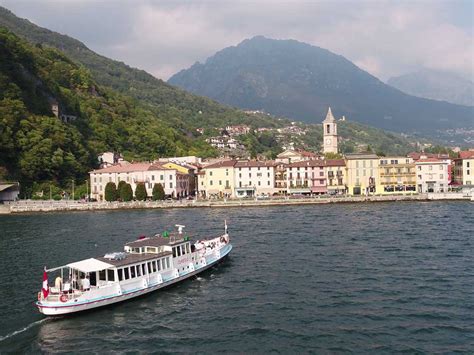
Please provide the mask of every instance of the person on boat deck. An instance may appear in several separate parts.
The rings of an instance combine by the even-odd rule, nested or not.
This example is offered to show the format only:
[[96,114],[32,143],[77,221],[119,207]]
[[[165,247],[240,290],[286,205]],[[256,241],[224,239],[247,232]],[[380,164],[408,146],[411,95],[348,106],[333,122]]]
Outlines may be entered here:
[[90,290],[90,283],[89,276],[85,276],[85,277],[86,278],[82,279],[82,283],[83,291],[87,291]]
[[58,291],[59,292],[61,291],[62,287],[62,279],[59,275],[57,278],[56,276],[55,283],[55,287]]

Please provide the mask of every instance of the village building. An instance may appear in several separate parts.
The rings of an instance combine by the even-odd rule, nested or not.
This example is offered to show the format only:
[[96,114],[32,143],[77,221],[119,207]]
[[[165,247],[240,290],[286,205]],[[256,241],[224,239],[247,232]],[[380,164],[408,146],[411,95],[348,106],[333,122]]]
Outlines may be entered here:
[[307,151],[301,150],[288,149],[284,151],[277,155],[276,160],[277,163],[281,163],[290,164],[296,162],[310,160],[319,158],[315,153]]
[[273,161],[260,161],[248,160],[246,161],[239,161],[234,165],[235,191],[234,196],[240,198],[244,197],[267,196],[271,196],[276,192],[275,185],[275,169],[276,163]]
[[368,153],[357,153],[353,154],[346,154],[345,159],[346,162],[347,190],[348,195],[366,195],[378,193],[377,188],[377,179],[379,175],[378,171],[379,165],[379,158],[376,154]]
[[345,194],[347,188],[346,183],[346,164],[344,159],[335,159],[331,160],[326,160],[325,162],[324,169],[326,178],[327,190],[328,194]]
[[274,166],[275,176],[275,193],[280,194],[280,195],[287,194],[287,170],[288,164],[280,162],[279,163],[275,162],[275,168]]
[[330,106],[325,119],[322,123],[323,129],[323,152],[324,154],[328,153],[332,153],[337,154],[338,152],[338,142],[337,127],[337,123],[333,115]]
[[184,197],[189,194],[189,179],[188,174],[182,173],[175,169],[167,168],[158,163],[121,163],[104,168],[95,170],[90,172],[90,185],[91,197],[99,201],[104,200],[105,188],[108,182],[113,182],[117,187],[120,181],[124,181],[131,185],[133,193],[135,192],[137,184],[144,183],[148,196],[152,196],[152,191],[155,184],[161,184],[164,189],[165,195],[175,198]]
[[459,158],[454,159],[454,173],[453,180],[456,185],[460,185],[464,187],[470,187],[474,188],[474,150],[467,151],[459,151]]
[[301,161],[289,164],[287,168],[287,188],[288,194],[302,194],[304,195],[321,194],[327,193],[326,178],[324,168],[325,164],[323,160],[309,160],[305,161]]
[[198,196],[202,198],[227,198],[234,197],[234,165],[236,164],[236,160],[224,160],[203,167],[202,169],[198,174]]
[[412,158],[408,157],[399,156],[397,157],[381,157],[379,160],[379,168],[378,170],[379,174],[377,180],[377,192],[381,194],[395,194],[416,193],[416,175],[415,164]]
[[448,177],[449,165],[447,161],[435,158],[427,158],[425,159],[420,159],[415,162],[416,172],[417,191],[420,193],[440,193],[447,192],[449,183]]
[[8,182],[2,181],[4,182],[0,182],[0,202],[9,201],[16,201],[18,198],[20,191],[20,186],[19,182]]

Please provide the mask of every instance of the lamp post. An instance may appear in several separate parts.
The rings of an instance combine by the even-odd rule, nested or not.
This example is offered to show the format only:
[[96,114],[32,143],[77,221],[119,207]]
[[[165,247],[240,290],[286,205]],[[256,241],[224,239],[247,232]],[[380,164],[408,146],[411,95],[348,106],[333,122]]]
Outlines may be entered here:
[[72,179],[72,199],[74,202],[74,179]]

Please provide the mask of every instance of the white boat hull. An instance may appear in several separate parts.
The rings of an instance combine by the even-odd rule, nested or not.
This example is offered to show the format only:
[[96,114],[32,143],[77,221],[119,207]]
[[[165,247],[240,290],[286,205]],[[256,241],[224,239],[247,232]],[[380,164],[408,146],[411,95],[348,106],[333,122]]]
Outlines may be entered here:
[[37,301],[36,305],[39,311],[45,315],[52,316],[56,316],[70,314],[106,306],[141,296],[172,285],[182,281],[200,273],[206,270],[220,262],[229,254],[232,249],[232,245],[230,243],[219,249],[219,257],[216,257],[212,254],[205,256],[206,263],[188,272],[180,274],[176,271],[174,276],[161,281],[163,282],[128,291],[122,292],[119,285],[117,283],[117,292],[113,295],[101,297],[93,299],[75,299],[64,303],[60,302],[47,302]]

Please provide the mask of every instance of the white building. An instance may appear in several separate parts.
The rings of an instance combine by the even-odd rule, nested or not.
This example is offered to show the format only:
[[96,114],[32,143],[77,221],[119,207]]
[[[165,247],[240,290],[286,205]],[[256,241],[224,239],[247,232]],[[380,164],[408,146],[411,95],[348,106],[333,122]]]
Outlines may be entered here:
[[434,158],[428,158],[415,161],[416,171],[416,177],[417,189],[419,193],[440,193],[448,191],[449,177],[449,164],[447,161]]
[[181,173],[174,169],[165,168],[160,163],[129,163],[125,164],[118,164],[89,172],[90,176],[91,197],[100,201],[104,199],[105,186],[109,182],[113,182],[117,186],[120,181],[124,181],[130,184],[134,193],[138,183],[144,183],[147,191],[147,196],[152,196],[152,191],[155,184],[160,183],[163,187],[166,195],[173,197],[183,197],[189,195],[189,178],[187,174]]
[[322,124],[323,128],[323,153],[338,153],[338,143],[337,128],[337,124],[330,107],[329,107],[327,115],[325,119]]
[[275,167],[276,165],[274,161],[238,161],[234,166],[234,187],[235,191],[234,195],[239,198],[267,195],[273,195],[277,190],[275,187]]

